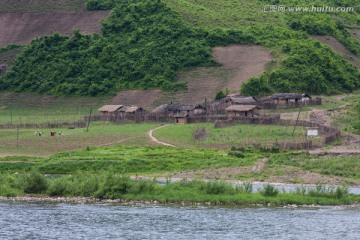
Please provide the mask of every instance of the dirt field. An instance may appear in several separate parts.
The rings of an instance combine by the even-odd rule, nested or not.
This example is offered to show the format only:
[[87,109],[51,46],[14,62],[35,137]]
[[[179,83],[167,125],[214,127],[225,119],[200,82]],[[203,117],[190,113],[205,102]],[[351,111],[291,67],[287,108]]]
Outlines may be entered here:
[[0,13],[0,48],[7,46],[9,44],[25,44],[29,43],[38,36],[47,35],[57,32],[67,35],[72,34],[73,30],[79,30],[84,33],[89,34],[99,31],[100,27],[99,21],[107,17],[110,13],[110,11],[96,11],[92,12],[87,11],[79,13]]
[[342,55],[343,57],[353,65],[360,69],[360,60],[357,56],[353,54],[342,45],[336,38],[329,36],[312,36],[316,39],[326,44],[330,47],[335,51]]
[[209,100],[213,100],[218,91],[227,89],[231,92],[238,93],[242,83],[252,77],[260,75],[264,71],[267,64],[273,59],[270,52],[259,46],[232,45],[225,47],[217,47],[213,48],[213,57],[220,66],[212,67],[201,67],[190,70],[186,70],[179,73],[178,77],[178,81],[185,81],[189,89],[175,93],[162,93],[158,90],[142,91],[122,91],[113,99],[112,104],[117,104],[138,105],[150,110],[164,103],[177,102],[192,104],[203,102],[205,99]]

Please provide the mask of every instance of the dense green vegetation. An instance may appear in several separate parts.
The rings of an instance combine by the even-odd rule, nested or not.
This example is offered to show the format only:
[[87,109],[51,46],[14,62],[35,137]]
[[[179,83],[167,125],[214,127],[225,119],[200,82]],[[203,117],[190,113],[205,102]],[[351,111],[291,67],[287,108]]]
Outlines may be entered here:
[[183,180],[173,183],[168,182],[164,185],[157,184],[156,181],[146,180],[132,180],[128,177],[114,174],[80,175],[76,175],[54,176],[46,177],[37,172],[32,172],[25,174],[7,174],[0,176],[0,195],[9,197],[27,194],[39,194],[47,196],[96,197],[102,199],[152,200],[156,200],[162,203],[193,202],[203,203],[208,202],[215,204],[271,204],[275,205],[298,204],[319,204],[323,205],[336,204],[349,204],[358,201],[360,197],[353,195],[349,195],[346,188],[326,188],[322,186],[318,186],[314,189],[300,188],[296,191],[291,193],[278,193],[279,191],[271,185],[267,185],[258,193],[252,193],[252,185],[247,183],[234,187],[229,183],[218,181],[210,182],[206,182],[195,180],[191,181]]
[[[129,88],[136,89],[160,88],[164,90],[175,90],[186,87],[182,81],[175,81],[177,71],[184,68],[212,64],[210,47],[234,43],[249,44],[260,44],[271,49],[278,61],[277,68],[271,69],[261,77],[252,79],[242,87],[242,92],[246,94],[259,95],[275,91],[286,92],[294,91],[331,94],[341,92],[349,92],[359,87],[360,72],[328,47],[311,38],[308,34],[334,35],[355,54],[359,53],[360,43],[349,35],[346,26],[358,26],[358,13],[320,14],[298,13],[261,13],[261,6],[274,1],[242,1],[238,3],[228,0],[216,2],[188,0],[179,2],[170,0],[159,1],[139,0],[120,1],[114,0],[88,0],[88,8],[92,10],[113,8],[112,14],[107,20],[103,21],[101,33],[90,36],[85,36],[76,31],[72,37],[67,37],[57,34],[37,39],[22,52],[12,67],[5,76],[0,78],[0,89],[9,89],[17,91],[30,91],[44,93],[74,95],[98,95],[110,93]],[[350,5],[359,6],[355,1],[324,1],[315,3],[320,4]],[[285,5],[300,5],[294,1]],[[303,0],[300,4],[314,3]],[[284,4],[281,0],[275,4]]]
[[208,150],[187,150],[175,148],[161,147],[131,147],[119,146],[117,147],[102,147],[98,148],[92,147],[87,147],[86,149],[59,153],[47,158],[19,157],[6,157],[0,159],[0,171],[5,172],[17,172],[33,170],[37,170],[45,173],[60,174],[65,174],[81,172],[94,173],[101,171],[115,172],[121,174],[150,174],[185,171],[200,169],[239,166],[251,165],[261,157],[261,154],[251,153],[247,154],[241,159],[233,156],[229,156],[223,152]]

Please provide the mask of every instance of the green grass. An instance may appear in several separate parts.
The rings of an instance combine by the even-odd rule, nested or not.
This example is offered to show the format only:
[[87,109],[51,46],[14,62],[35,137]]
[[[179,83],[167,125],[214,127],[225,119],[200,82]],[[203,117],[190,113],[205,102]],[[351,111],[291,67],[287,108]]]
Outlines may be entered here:
[[[295,130],[295,135],[292,134],[293,128],[292,126],[261,125],[251,125],[247,124],[239,125],[223,128],[214,128],[214,124],[208,123],[204,124],[172,125],[159,129],[154,132],[154,136],[160,140],[166,142],[179,146],[189,148],[200,148],[198,147],[221,149],[226,148],[228,149],[232,147],[230,146],[255,144],[270,145],[279,142],[290,141],[294,140],[299,141],[303,141],[306,132],[304,128],[298,126]],[[192,134],[199,128],[205,128],[206,132],[206,137],[196,142]]]
[[304,191],[289,193],[281,193],[271,197],[262,196],[265,194],[253,193],[246,190],[244,186],[239,186],[234,188],[231,184],[223,182],[217,182],[189,181],[183,180],[179,182],[171,183],[162,186],[153,181],[133,180],[127,177],[111,174],[89,175],[70,175],[58,177],[54,176],[47,178],[37,172],[31,172],[27,174],[10,175],[10,174],[0,176],[0,195],[9,197],[13,196],[30,194],[44,196],[68,196],[75,197],[79,196],[90,197],[97,197],[107,199],[146,200],[156,200],[162,203],[176,203],[180,202],[195,203],[208,203],[225,205],[258,204],[285,205],[290,204],[317,204],[324,205],[347,204],[353,203],[360,200],[360,196],[353,195],[349,195],[346,189],[337,188],[335,192],[322,188],[310,191]]
[[228,156],[225,152],[208,150],[186,150],[177,148],[163,147],[142,147],[111,146],[107,147],[92,147],[81,150],[69,151],[55,154],[48,158],[20,157],[8,157],[0,158],[0,170],[4,172],[15,172],[28,171],[32,169],[40,171],[44,173],[61,174],[65,174],[81,172],[100,173],[98,172],[107,171],[125,174],[163,174],[173,172],[189,171],[193,170],[226,167],[235,167],[251,165],[262,157],[261,154],[253,153],[247,154],[242,158]]
[[360,156],[334,157],[317,157],[307,156],[304,154],[295,154],[287,153],[289,154],[275,155],[271,156],[268,163],[270,167],[283,166],[293,166],[304,170],[308,170],[312,172],[316,172],[322,174],[327,175],[344,177],[352,179],[360,179]]
[[249,26],[256,26],[273,25],[285,27],[286,26],[284,20],[277,14],[269,14],[262,11],[262,3],[259,1],[239,0],[235,1],[231,0],[211,1],[201,0],[164,0],[169,6],[177,12],[180,13],[185,20],[195,26],[213,28],[241,28]]

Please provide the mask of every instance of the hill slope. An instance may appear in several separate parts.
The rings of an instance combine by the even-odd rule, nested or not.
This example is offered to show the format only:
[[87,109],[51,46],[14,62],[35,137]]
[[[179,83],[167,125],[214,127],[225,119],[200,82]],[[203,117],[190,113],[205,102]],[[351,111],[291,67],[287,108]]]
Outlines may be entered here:
[[[123,89],[139,89],[160,88],[164,90],[176,90],[185,88],[186,82],[181,80],[181,74],[176,78],[177,74],[190,67],[210,66],[214,60],[211,56],[211,47],[232,44],[259,44],[270,49],[276,60],[266,73],[245,83],[242,88],[243,93],[256,95],[269,93],[275,91],[306,91],[312,93],[324,93],[328,94],[354,90],[360,86],[360,72],[328,47],[311,38],[310,34],[326,34],[334,36],[356,55],[360,55],[360,42],[350,36],[345,27],[357,28],[359,21],[359,14],[307,14],[265,13],[261,11],[261,6],[273,2],[269,0],[256,1],[242,0],[223,0],[215,2],[202,0],[165,1],[105,0],[89,0],[88,5],[92,9],[106,9],[113,8],[112,14],[103,24],[101,33],[90,37],[77,34],[70,38],[56,35],[33,42],[20,56],[14,65],[0,81],[1,88],[19,91],[32,91],[44,93],[59,94],[94,95],[105,94]],[[339,4],[333,0],[317,2],[317,4]],[[310,4],[312,1],[302,0],[301,3]],[[352,0],[347,0],[348,4],[357,2]]]

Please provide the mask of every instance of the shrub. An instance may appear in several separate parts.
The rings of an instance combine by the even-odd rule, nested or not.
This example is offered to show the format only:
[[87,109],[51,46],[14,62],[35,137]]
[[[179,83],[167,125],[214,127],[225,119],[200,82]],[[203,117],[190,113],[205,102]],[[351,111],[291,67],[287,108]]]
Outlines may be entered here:
[[221,91],[218,91],[215,97],[215,100],[220,100],[226,97],[226,96],[224,92],[220,90]]
[[279,191],[277,188],[270,184],[266,184],[263,188],[259,190],[259,192],[262,196],[267,197],[273,197],[278,196],[276,195],[280,192]]
[[211,181],[213,182],[208,182],[201,184],[200,190],[205,193],[208,194],[220,195],[221,194],[231,194],[235,193],[235,191],[231,184],[229,184],[223,181]]
[[206,130],[206,129],[202,127],[198,127],[198,128],[194,130],[193,135],[194,140],[197,141],[204,139],[205,139],[207,135]]
[[48,186],[48,182],[44,175],[38,172],[33,171],[25,175],[22,183],[23,189],[25,193],[40,193],[45,192]]

